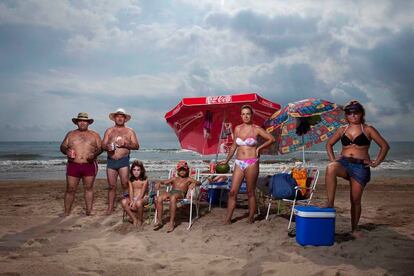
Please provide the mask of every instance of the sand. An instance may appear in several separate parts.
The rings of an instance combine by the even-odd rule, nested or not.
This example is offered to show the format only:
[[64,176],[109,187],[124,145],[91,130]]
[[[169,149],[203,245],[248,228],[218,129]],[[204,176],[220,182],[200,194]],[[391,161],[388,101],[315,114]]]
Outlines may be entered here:
[[[376,177],[368,186],[363,198],[363,209],[361,224],[364,234],[363,239],[353,240],[349,234],[350,227],[348,186],[342,182],[338,188],[336,204],[337,212],[335,245],[328,247],[299,246],[294,238],[288,237],[286,228],[288,223],[287,207],[284,214],[277,216],[274,208],[268,222],[261,215],[253,225],[246,224],[244,202],[235,212],[236,221],[231,225],[221,225],[226,210],[215,206],[210,213],[206,205],[201,206],[201,216],[187,232],[186,211],[183,207],[178,214],[178,225],[174,232],[166,234],[166,227],[154,232],[152,225],[145,225],[140,231],[127,222],[122,222],[122,210],[119,204],[114,215],[104,216],[106,205],[106,180],[97,180],[95,187],[94,215],[89,217],[84,215],[83,191],[80,185],[71,217],[59,218],[63,208],[65,181],[0,181],[0,275],[174,275],[178,273],[185,275],[412,275],[414,268],[414,225],[413,221],[414,205],[414,178],[409,177],[401,178]],[[315,202],[322,202],[326,197],[323,182],[319,181]]]

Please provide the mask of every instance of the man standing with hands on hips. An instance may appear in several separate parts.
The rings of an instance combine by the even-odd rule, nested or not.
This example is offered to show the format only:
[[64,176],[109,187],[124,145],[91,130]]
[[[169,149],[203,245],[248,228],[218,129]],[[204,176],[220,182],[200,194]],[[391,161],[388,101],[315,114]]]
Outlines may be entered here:
[[106,213],[109,216],[114,210],[116,194],[117,179],[119,175],[123,191],[126,192],[128,189],[128,180],[129,168],[130,150],[139,150],[139,145],[137,137],[133,129],[125,126],[125,123],[131,119],[131,115],[127,114],[124,109],[120,108],[114,112],[109,114],[110,120],[114,121],[115,125],[106,130],[102,143],[102,149],[107,151],[107,169],[106,169],[108,184],[108,207]]
[[72,122],[78,126],[78,128],[67,133],[60,147],[61,152],[68,156],[67,171],[66,176],[67,182],[67,186],[64,198],[64,216],[68,216],[70,214],[75,195],[80,180],[81,178],[84,186],[84,194],[86,205],[86,215],[90,215],[92,210],[93,198],[93,186],[98,169],[96,158],[102,152],[101,145],[101,139],[98,133],[88,129],[89,125],[93,123],[93,119],[89,118],[87,113],[82,112],[78,114],[77,118],[72,118]]

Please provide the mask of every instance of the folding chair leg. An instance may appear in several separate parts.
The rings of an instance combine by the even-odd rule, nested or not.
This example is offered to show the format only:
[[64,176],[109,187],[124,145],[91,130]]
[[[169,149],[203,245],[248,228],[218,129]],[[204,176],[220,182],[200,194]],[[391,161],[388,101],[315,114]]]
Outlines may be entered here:
[[192,210],[193,212],[192,208],[193,210],[192,206],[193,207],[192,197],[191,195],[190,209],[190,213],[189,224],[187,228],[188,231],[191,227],[192,223]]
[[280,200],[278,200],[277,203],[277,215],[281,214],[280,213]]
[[293,202],[292,208],[291,211],[290,218],[288,226],[288,230],[289,232],[290,228],[293,216],[295,204],[296,202],[296,198]]
[[269,214],[270,212],[271,202],[269,202],[267,210],[267,212],[265,220],[268,220]]

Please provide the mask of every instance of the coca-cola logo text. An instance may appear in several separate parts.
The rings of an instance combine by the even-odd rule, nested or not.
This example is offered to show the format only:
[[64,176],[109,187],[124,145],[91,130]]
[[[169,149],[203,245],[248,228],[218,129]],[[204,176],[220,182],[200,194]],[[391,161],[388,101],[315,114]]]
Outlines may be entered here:
[[216,104],[227,103],[231,102],[231,96],[229,95],[225,95],[223,96],[210,96],[206,98],[206,104]]

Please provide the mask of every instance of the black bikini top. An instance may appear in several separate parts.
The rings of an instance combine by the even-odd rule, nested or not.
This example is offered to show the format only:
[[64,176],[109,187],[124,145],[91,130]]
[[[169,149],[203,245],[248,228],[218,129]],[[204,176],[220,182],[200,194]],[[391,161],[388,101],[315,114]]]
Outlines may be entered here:
[[347,129],[349,126],[349,125],[346,127],[341,137],[341,142],[343,146],[347,146],[355,144],[355,145],[360,146],[369,146],[371,142],[366,135],[363,129],[362,123],[361,125],[361,130],[362,132],[356,137],[352,140],[345,134]]

